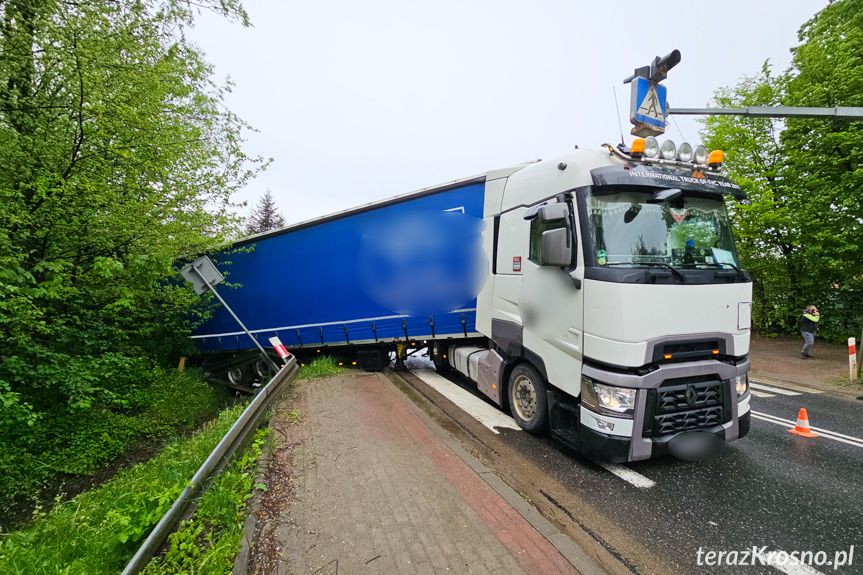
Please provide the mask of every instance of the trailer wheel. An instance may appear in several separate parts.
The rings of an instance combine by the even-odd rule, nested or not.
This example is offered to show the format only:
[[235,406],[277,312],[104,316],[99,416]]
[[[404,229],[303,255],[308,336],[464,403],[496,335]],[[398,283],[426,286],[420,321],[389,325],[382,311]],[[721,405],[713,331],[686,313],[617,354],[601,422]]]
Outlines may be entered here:
[[546,387],[540,374],[528,364],[520,364],[512,370],[509,380],[509,390],[508,397],[513,417],[522,429],[531,433],[539,433],[546,429],[548,415]]
[[234,368],[227,371],[227,378],[230,383],[237,386],[241,386],[245,385],[245,374],[242,365]]
[[262,380],[269,380],[274,375],[272,366],[268,362],[261,358],[260,358],[255,361],[254,366],[254,371],[257,376]]

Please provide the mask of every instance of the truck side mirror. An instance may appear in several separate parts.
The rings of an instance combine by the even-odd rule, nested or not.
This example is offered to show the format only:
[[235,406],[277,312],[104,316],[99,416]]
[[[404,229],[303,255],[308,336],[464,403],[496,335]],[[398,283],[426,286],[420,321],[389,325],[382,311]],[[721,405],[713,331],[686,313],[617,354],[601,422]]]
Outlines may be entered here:
[[568,228],[564,227],[545,231],[541,235],[540,255],[543,266],[570,267],[572,260],[572,243],[569,239],[568,234]]
[[565,203],[555,203],[548,205],[544,205],[539,208],[536,214],[540,222],[547,223],[559,221],[568,221],[569,215],[569,206]]

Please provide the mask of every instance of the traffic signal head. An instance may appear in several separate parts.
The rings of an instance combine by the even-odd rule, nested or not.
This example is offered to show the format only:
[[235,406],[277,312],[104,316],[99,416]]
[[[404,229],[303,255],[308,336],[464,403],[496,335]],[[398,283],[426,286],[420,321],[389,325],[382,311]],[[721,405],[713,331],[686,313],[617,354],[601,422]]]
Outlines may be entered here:
[[657,83],[667,78],[667,72],[681,61],[681,55],[679,50],[674,50],[661,58],[657,56],[651,64],[649,80],[653,83]]

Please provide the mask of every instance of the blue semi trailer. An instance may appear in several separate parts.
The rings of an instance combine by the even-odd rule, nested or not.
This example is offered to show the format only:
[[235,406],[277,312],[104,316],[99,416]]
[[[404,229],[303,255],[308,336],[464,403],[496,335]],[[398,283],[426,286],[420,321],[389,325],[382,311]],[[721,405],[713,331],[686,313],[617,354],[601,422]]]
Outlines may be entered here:
[[[242,284],[236,289],[222,288],[220,294],[265,346],[269,337],[276,336],[290,350],[331,348],[335,352],[345,354],[341,347],[373,352],[363,355],[366,368],[382,367],[397,342],[476,337],[476,298],[485,276],[485,256],[482,252],[484,179],[470,178],[235,241],[231,249],[211,256],[230,282]],[[255,347],[228,314],[221,309],[192,335],[203,352],[234,352]],[[423,274],[420,268],[434,267],[435,272]],[[473,243],[473,252],[465,251]]]
[[[554,158],[511,166],[242,239],[212,258],[235,289],[220,288],[220,293],[263,345],[273,336],[302,359],[325,352],[372,371],[390,364],[392,352],[427,347],[438,370],[455,369],[477,383],[478,389],[531,432],[550,430],[553,436],[592,457],[619,462],[649,458],[709,438],[723,444],[744,436],[749,430],[748,354],[752,282],[739,265],[724,198],[744,195],[739,187],[719,174],[723,153],[682,145],[671,155],[654,141],[637,139],[632,145],[573,150]],[[257,359],[253,344],[222,308],[194,332],[204,362],[233,384],[246,385],[266,375],[266,363]]]

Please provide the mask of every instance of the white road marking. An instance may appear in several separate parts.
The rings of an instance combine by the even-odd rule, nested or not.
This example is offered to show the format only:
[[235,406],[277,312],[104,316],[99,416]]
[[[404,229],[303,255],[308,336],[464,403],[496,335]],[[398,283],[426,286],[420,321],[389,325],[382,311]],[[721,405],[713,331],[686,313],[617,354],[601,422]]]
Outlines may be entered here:
[[782,565],[771,563],[771,566],[785,574],[790,575],[824,575],[823,573],[808,565],[798,563],[794,564]]
[[754,384],[763,388],[769,387],[771,391],[776,391],[777,393],[780,389],[812,394],[821,394],[825,392],[822,390],[811,388],[801,385],[792,384],[787,382],[783,382],[770,380],[764,380],[760,378],[750,378],[750,385]]
[[770,397],[775,397],[775,395],[774,394],[766,393],[761,391],[757,391],[754,389],[750,389],[750,393],[754,396],[759,397],[769,398]]
[[749,386],[753,389],[769,392],[776,394],[784,395],[789,396],[797,396],[802,395],[800,392],[792,391],[784,389],[773,387],[768,386],[761,384],[751,382]]
[[495,433],[499,433],[496,427],[506,428],[516,430],[522,430],[513,418],[453,383],[430,369],[418,369],[410,371],[431,387],[446,397],[464,411]]
[[[819,434],[823,437],[855,446],[863,448],[863,439],[820,428],[810,426],[811,430]],[[764,413],[752,410],[752,417],[790,428],[796,427],[796,421],[789,420]]]
[[604,468],[625,481],[639,488],[649,488],[654,486],[655,482],[631,469],[620,464],[605,463],[597,462],[600,466]]
[[[464,411],[495,433],[499,433],[496,427],[521,430],[515,420],[501,411],[430,369],[417,369],[410,371],[431,387],[446,397]],[[653,481],[642,475],[620,464],[597,463],[601,466],[618,477],[639,488],[649,488],[655,485]]]

